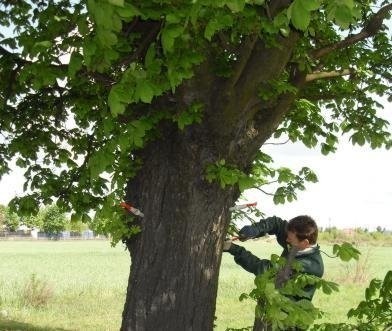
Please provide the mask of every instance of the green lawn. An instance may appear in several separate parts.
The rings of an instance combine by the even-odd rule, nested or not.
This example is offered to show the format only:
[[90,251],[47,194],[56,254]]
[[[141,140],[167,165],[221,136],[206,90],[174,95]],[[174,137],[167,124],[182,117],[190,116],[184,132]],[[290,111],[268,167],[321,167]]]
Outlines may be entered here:
[[[88,241],[60,242],[0,241],[0,330],[83,330],[106,331],[119,329],[124,298],[129,270],[129,253],[120,245],[112,249],[107,241]],[[362,247],[363,257],[370,256],[368,263],[364,257],[358,266],[354,265],[349,267],[338,260],[325,257],[326,271],[326,279],[343,283],[339,293],[327,297],[321,293],[317,293],[314,299],[314,303],[328,313],[324,320],[333,321],[343,321],[347,310],[357,304],[363,297],[366,283],[349,284],[355,275],[383,278],[387,270],[392,269],[392,263],[389,255],[392,251],[390,247]],[[230,255],[224,254],[222,262],[216,315],[217,330],[222,331],[229,327],[243,327],[253,324],[254,304],[250,301],[238,302],[239,294],[251,291],[254,277],[236,265]],[[45,308],[33,308],[23,304],[23,290],[34,273],[38,280],[45,281],[53,292],[53,296]],[[247,247],[261,257],[269,257],[271,253],[279,254],[281,250],[276,244],[263,241],[246,243]],[[331,255],[331,248],[323,245],[325,251]],[[365,273],[357,266],[366,268]]]

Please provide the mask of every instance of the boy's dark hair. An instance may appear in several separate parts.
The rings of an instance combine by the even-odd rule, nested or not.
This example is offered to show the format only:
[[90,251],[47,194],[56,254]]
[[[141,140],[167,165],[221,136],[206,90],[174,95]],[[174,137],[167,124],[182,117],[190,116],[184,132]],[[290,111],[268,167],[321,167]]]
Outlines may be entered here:
[[318,232],[318,228],[316,222],[309,216],[305,215],[301,215],[291,219],[288,223],[287,230],[296,234],[296,235],[299,240],[303,240],[307,239],[311,245],[317,243]]

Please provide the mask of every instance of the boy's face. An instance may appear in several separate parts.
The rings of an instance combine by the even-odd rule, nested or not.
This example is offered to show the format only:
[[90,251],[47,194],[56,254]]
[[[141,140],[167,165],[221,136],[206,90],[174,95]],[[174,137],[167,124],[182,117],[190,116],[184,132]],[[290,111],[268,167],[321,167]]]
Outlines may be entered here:
[[295,232],[289,231],[287,233],[287,237],[286,241],[293,247],[297,248],[299,250],[303,250],[310,246],[309,242],[307,239],[301,240],[298,239]]

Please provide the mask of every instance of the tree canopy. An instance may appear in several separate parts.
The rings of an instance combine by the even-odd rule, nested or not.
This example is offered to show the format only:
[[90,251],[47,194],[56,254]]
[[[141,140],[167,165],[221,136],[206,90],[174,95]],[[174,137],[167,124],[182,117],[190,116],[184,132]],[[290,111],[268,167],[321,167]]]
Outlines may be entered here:
[[[254,116],[256,111],[277,103],[281,95],[295,94],[296,98],[274,136],[286,133],[292,141],[300,140],[311,148],[319,142],[324,155],[334,150],[340,132],[349,133],[354,144],[368,143],[373,147],[390,146],[391,142],[386,122],[376,112],[381,106],[371,95],[390,95],[391,61],[389,38],[382,23],[392,5],[380,2],[296,0],[292,1],[209,0],[199,1],[126,1],[122,0],[66,1],[41,1],[33,4],[29,1],[2,1],[0,23],[4,28],[1,34],[1,144],[2,174],[9,172],[9,161],[16,156],[17,165],[27,169],[25,187],[30,193],[26,198],[13,200],[21,211],[37,210],[41,202],[47,204],[55,197],[62,208],[75,210],[79,216],[104,204],[105,198],[121,196],[128,178],[133,176],[141,164],[134,152],[159,135],[157,126],[165,120],[176,122],[180,130],[207,117],[222,122],[219,129],[224,136],[225,127],[242,118]],[[258,94],[259,100],[252,100],[247,109],[239,109],[237,104],[225,105],[225,112],[207,113],[204,93],[185,93],[188,80],[195,76],[195,70],[206,71],[201,83],[210,89],[212,82],[228,81],[227,94],[237,85],[249,86],[248,93]],[[251,51],[260,46],[259,38],[271,49],[295,39],[295,47],[283,70],[268,73],[262,63],[274,58],[251,58]],[[244,188],[254,184],[240,174],[226,176],[210,167],[210,178],[220,178],[222,185],[239,181]],[[216,99],[220,104],[231,100],[227,97]]]

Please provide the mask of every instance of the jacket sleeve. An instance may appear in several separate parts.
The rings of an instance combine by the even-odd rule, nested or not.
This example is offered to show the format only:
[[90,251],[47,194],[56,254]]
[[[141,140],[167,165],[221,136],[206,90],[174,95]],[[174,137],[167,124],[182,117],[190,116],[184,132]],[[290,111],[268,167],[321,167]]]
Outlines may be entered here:
[[286,229],[288,222],[278,217],[274,216],[263,219],[256,223],[248,226],[244,226],[239,232],[240,237],[249,238],[255,238],[265,236],[267,233],[271,235],[276,235],[278,243],[285,248],[286,246],[286,237],[287,239]]
[[263,273],[271,267],[271,262],[266,259],[260,259],[251,253],[241,246],[236,245],[232,244],[228,252],[233,255],[236,263],[242,267],[247,271],[252,273],[256,275],[256,276]]

